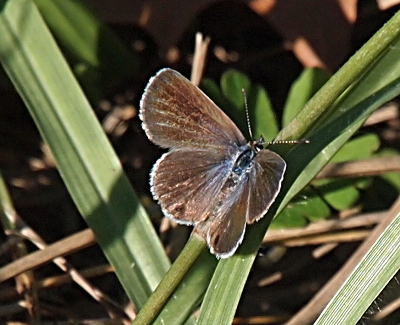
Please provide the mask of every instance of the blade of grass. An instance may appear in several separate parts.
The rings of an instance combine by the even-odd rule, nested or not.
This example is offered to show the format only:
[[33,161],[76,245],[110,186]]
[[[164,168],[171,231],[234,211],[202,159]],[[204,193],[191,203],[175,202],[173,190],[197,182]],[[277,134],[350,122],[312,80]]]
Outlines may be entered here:
[[[197,307],[200,303],[202,298],[211,279],[213,273],[218,261],[212,255],[211,257],[208,249],[203,249],[203,252],[195,262],[183,279],[181,283],[173,295],[174,299],[169,300],[154,323],[155,324],[161,324],[176,325],[185,323],[185,322]],[[179,298],[181,297],[186,297],[186,299]]]
[[32,0],[1,0],[0,5],[0,59],[6,71],[26,105],[43,137],[51,149],[63,179],[78,209],[95,233],[99,243],[115,270],[130,299],[140,308],[164,275],[169,266],[169,262],[149,219],[139,202],[121,167],[120,163],[76,81],[55,43]]
[[[188,242],[164,278],[150,297],[145,306],[140,311],[132,324],[138,325],[151,324],[157,317],[175,289],[181,282],[195,261],[205,249],[206,247],[204,240],[198,236],[192,234]],[[159,318],[160,324],[165,324],[165,320],[163,318]]]
[[[102,76],[95,81],[101,82],[102,89],[105,93],[122,82],[121,81],[136,75],[139,65],[138,57],[122,43],[112,30],[105,25],[93,12],[85,3],[79,0],[34,0],[48,26],[60,45],[73,61],[80,64],[80,68],[84,68],[86,72],[91,69],[95,69]],[[94,92],[89,84],[85,84],[86,88],[90,89],[93,94]]]
[[303,70],[301,74],[296,80],[291,87],[285,105],[283,113],[282,122],[283,126],[288,125],[291,120],[302,110],[304,106],[313,95],[326,83],[329,78],[329,74],[323,70],[316,68],[308,68]]
[[339,324],[337,323],[350,324],[356,324],[368,308],[373,302],[389,281],[396,275],[400,268],[400,236],[398,235],[400,231],[400,200],[397,200],[390,212],[393,220],[377,240],[333,298],[314,324],[318,325]]

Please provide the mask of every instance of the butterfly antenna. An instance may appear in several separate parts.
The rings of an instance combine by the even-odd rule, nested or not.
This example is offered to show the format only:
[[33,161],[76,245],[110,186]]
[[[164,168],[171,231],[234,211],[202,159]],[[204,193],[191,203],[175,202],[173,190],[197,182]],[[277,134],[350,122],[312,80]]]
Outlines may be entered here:
[[[263,141],[263,139],[261,136],[260,143],[262,140],[262,144],[270,145],[279,144],[293,144],[310,143],[310,141],[306,139],[292,140],[275,140],[267,142]],[[246,91],[243,87],[242,89],[242,93],[243,93],[245,107],[247,123],[250,139],[254,139],[252,133],[250,122],[249,110],[248,109],[247,95]]]
[[278,144],[293,144],[310,143],[310,141],[306,139],[301,139],[297,140],[275,140],[264,143],[265,144],[271,145]]
[[249,133],[250,137],[250,139],[253,139],[253,137],[251,129],[249,113],[247,99],[247,94],[245,89],[243,88],[242,87],[242,92],[243,94],[245,107],[247,123]]

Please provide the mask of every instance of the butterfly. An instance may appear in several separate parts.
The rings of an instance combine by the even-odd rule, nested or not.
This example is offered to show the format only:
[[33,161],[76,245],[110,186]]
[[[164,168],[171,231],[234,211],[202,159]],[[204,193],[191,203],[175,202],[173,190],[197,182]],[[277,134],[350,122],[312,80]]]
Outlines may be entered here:
[[233,121],[206,95],[197,87],[175,70],[166,68],[159,71],[148,83],[141,99],[139,116],[142,122],[142,127],[150,141],[161,147],[170,149],[154,165],[150,174],[150,183],[153,196],[159,203],[164,214],[179,223],[194,226],[196,232],[206,240],[211,253],[220,258],[226,258],[233,255],[243,239],[247,223],[251,224],[263,217],[279,193],[287,163],[278,154],[263,148],[263,141],[247,141]]

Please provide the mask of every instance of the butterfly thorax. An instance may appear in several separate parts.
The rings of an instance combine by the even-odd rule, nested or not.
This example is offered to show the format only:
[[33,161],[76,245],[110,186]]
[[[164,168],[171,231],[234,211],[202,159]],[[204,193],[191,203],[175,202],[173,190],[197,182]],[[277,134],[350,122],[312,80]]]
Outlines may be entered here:
[[263,137],[260,137],[260,139],[251,141],[247,144],[239,147],[239,151],[241,151],[233,166],[231,176],[230,176],[234,181],[238,181],[240,177],[250,169],[252,165],[254,159],[258,152],[264,148],[264,144],[265,142]]
[[241,152],[235,162],[232,169],[232,173],[231,177],[235,179],[235,178],[239,178],[245,173],[249,170],[253,162],[253,160],[257,153],[256,149],[248,144],[244,145],[239,148]]

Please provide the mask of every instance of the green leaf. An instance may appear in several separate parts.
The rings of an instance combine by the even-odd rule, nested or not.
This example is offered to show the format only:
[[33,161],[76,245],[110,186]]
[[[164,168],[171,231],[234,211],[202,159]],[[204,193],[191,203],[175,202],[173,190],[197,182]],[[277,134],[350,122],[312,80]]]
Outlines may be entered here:
[[248,102],[248,106],[250,122],[250,126],[252,129],[253,137],[258,139],[259,136],[263,136],[267,140],[271,140],[277,134],[278,128],[274,112],[273,112],[271,103],[265,90],[261,87],[256,85],[252,85],[248,77],[239,71],[233,70],[229,70],[221,76],[221,89],[223,94],[232,107],[229,109],[228,114],[235,122],[247,138],[249,138],[248,132],[247,115],[246,117],[243,89],[246,91],[246,97]]
[[315,221],[329,217],[331,213],[329,206],[325,202],[318,193],[309,188],[304,190],[294,198],[291,201],[283,210],[272,222],[269,229],[292,228],[299,228],[307,225],[311,221]]
[[[359,188],[365,190],[372,182],[366,178],[362,179],[326,179],[313,181],[313,185],[317,188],[319,193],[323,196],[324,200],[332,207],[339,211],[351,208],[360,198]],[[367,134],[356,138],[349,141],[332,157],[331,162],[335,162],[337,163],[351,160],[364,159],[371,157],[374,152],[379,148],[380,142],[378,136],[374,134]]]
[[129,297],[140,308],[157,285],[169,267],[169,261],[145,211],[139,202],[121,167],[119,160],[111,146],[86,99],[32,0],[0,0],[0,59],[3,66],[33,118],[43,138],[49,146],[56,160],[58,169],[77,207],[87,223],[94,230],[97,240],[116,272]]
[[[219,107],[227,113],[237,125],[244,135],[250,140],[258,139],[262,136],[266,141],[270,141],[275,137],[278,132],[278,126],[273,108],[267,93],[261,86],[252,84],[247,76],[242,73],[235,70],[229,70],[221,76],[221,92],[213,81],[209,80],[203,80],[202,87],[205,91],[214,101]],[[246,89],[246,96],[248,103],[249,114],[251,131],[254,139],[250,139],[244,101],[244,96],[242,89]]]
[[375,134],[369,134],[360,136],[351,140],[344,145],[332,158],[331,162],[337,163],[346,161],[362,159],[366,159],[372,156],[373,153],[379,148],[380,144],[379,137]]
[[221,107],[240,129],[246,138],[248,138],[248,128],[245,109],[244,95],[242,89],[246,91],[247,97],[250,91],[251,85],[250,81],[247,76],[240,72],[232,69],[226,72],[222,75],[220,80],[221,88],[222,93],[225,99],[224,102],[228,104]]
[[357,202],[360,197],[359,191],[353,185],[355,180],[349,179],[338,179],[336,180],[322,180],[318,181],[314,184],[327,202],[335,209],[341,211],[347,209],[351,207]]
[[290,203],[271,223],[269,229],[274,229],[272,230],[280,229],[301,228],[307,226],[308,222],[303,214],[299,211],[297,211],[297,205],[291,205]]
[[273,110],[271,102],[265,89],[261,87],[256,85],[252,85],[250,91],[248,95],[248,101],[250,121],[250,125],[252,129],[253,136],[253,140],[257,139],[261,136],[267,141],[272,141],[275,137],[278,132],[279,128],[276,119],[275,114]]
[[250,81],[246,75],[238,71],[232,69],[227,71],[222,75],[221,80],[221,88],[222,92],[226,98],[230,101],[230,103],[234,106],[239,110],[244,110],[244,98],[242,90],[243,88],[247,93],[249,90],[251,85]]
[[304,70],[291,87],[285,105],[283,113],[283,126],[288,125],[291,120],[298,114],[308,101],[327,81],[330,77],[328,73],[321,69],[317,68],[309,68]]

